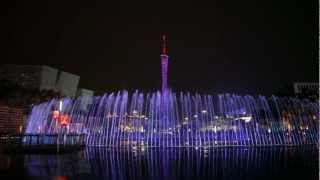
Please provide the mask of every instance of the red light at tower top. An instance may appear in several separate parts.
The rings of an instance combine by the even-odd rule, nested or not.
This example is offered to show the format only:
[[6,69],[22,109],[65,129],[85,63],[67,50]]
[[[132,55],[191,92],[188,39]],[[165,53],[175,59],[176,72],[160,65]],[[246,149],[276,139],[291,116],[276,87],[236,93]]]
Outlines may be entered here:
[[167,42],[166,34],[162,34],[162,54],[164,55],[168,55]]

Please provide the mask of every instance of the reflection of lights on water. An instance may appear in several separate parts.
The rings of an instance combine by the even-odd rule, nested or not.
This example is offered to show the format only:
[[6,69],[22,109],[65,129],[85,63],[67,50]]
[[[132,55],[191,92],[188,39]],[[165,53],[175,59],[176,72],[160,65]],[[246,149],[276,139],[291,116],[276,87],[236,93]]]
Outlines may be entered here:
[[137,114],[137,111],[135,110],[134,109],[132,113],[134,114]]
[[207,110],[202,110],[201,113],[205,114],[206,112],[207,114]]
[[198,115],[195,115],[192,117],[197,118],[198,118]]
[[195,150],[198,150],[200,148],[197,146],[196,145]]
[[54,176],[53,179],[56,180],[68,180],[68,177],[66,176]]
[[191,132],[191,129],[189,127],[188,132]]
[[269,127],[268,129],[268,133],[271,133],[271,129]]
[[190,118],[186,117],[185,116],[184,120],[188,120]]

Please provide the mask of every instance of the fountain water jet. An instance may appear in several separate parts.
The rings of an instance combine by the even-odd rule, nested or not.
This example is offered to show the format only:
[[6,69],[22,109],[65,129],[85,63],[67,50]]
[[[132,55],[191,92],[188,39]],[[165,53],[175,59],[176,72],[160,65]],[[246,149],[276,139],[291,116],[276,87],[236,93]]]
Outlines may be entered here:
[[[39,134],[55,134],[59,133],[68,134],[86,134],[86,144],[90,146],[107,146],[176,147],[205,147],[228,146],[264,146],[318,144],[319,105],[315,103],[294,98],[281,98],[273,96],[269,98],[262,96],[255,97],[249,96],[240,96],[232,94],[220,94],[216,96],[186,93],[182,92],[178,93],[170,91],[167,83],[169,58],[165,34],[162,38],[161,66],[162,70],[162,87],[161,92],[142,93],[138,91],[131,94],[124,90],[92,98],[92,103],[86,104],[88,97],[66,98],[59,100],[54,100],[34,106],[30,115],[26,133]],[[66,128],[53,117],[58,113],[68,117],[68,123]]]
[[[298,145],[318,143],[319,105],[307,100],[301,100],[294,98],[282,98],[273,96],[269,98],[261,96],[255,98],[251,96],[240,96],[232,94],[221,94],[217,96],[185,93],[181,92],[177,94],[168,90],[164,94],[157,92],[144,94],[138,91],[130,95],[126,90],[115,93],[106,94],[101,97],[93,97],[92,103],[83,109],[83,97],[71,99],[54,100],[34,106],[29,118],[25,133],[42,134],[54,134],[60,132],[67,134],[87,134],[86,144],[90,146],[117,146],[178,147],[252,146]],[[69,116],[70,122],[67,128],[56,122],[53,112],[59,108],[60,101],[62,102],[61,113]]]

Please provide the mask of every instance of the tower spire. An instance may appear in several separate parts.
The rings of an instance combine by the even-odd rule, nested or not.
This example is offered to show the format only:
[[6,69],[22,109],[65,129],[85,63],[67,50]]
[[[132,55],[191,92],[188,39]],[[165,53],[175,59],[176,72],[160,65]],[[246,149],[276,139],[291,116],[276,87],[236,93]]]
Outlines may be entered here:
[[163,33],[162,36],[162,54],[164,55],[168,55],[167,42],[167,38],[165,33]]
[[168,87],[167,81],[168,73],[168,64],[169,56],[168,56],[167,41],[166,36],[163,32],[161,40],[162,42],[162,51],[160,56],[161,60],[162,74],[162,93],[165,93],[167,91]]

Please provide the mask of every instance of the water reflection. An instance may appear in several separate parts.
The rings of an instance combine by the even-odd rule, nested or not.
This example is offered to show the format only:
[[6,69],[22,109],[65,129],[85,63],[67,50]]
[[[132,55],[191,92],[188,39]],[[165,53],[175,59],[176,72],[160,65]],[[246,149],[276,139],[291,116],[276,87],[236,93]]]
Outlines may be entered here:
[[[93,174],[104,177],[111,177],[114,179],[141,179],[141,177],[151,177],[154,179],[211,179],[215,178],[220,179],[254,179],[259,177],[275,179],[277,173],[284,173],[287,177],[291,177],[296,172],[290,172],[290,166],[299,163],[298,167],[301,167],[300,173],[304,174],[304,168],[308,169],[305,173],[316,173],[317,162],[311,157],[317,153],[311,149],[265,148],[218,148],[214,149],[192,148],[181,149],[177,148],[161,149],[154,149],[138,150],[140,149],[130,150],[124,149],[119,151],[119,149],[112,149],[104,150],[94,149],[88,149],[85,154],[90,163],[90,167],[106,167],[95,169]],[[307,161],[304,161],[308,159],[313,160],[314,164]]]
[[7,156],[1,155],[1,172],[21,173],[26,177],[39,177],[57,179],[89,179],[117,179],[121,180],[128,179],[157,179],[161,180],[166,179],[258,179],[318,179],[318,157],[317,153],[318,149],[314,147],[302,148],[218,148],[214,149],[194,148],[167,148],[161,149],[157,148],[151,149],[136,148],[130,149],[123,149],[89,148],[84,151],[76,153],[66,154],[58,156],[52,155],[28,155],[22,156],[18,155],[14,156],[13,155]]

